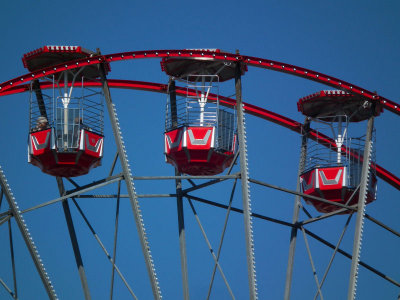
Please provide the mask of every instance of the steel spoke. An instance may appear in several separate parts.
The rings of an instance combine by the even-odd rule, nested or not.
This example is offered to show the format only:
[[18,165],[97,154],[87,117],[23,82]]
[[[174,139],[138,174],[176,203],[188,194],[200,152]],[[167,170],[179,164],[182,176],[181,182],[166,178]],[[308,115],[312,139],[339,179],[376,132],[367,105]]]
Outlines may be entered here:
[[[339,239],[338,243],[337,243],[333,253],[327,267],[320,284],[319,288],[321,289],[325,280],[327,276],[334,259],[340,245],[351,219],[353,215],[354,214],[350,214],[347,220],[340,236]],[[318,295],[318,291],[313,299],[316,300]]]
[[[223,229],[221,235],[220,242],[218,247],[217,256],[217,261],[219,261],[220,255],[222,248],[224,238],[230,213],[233,200],[234,193],[236,188],[237,181],[236,179],[232,188],[231,197],[230,195],[229,203],[226,214]],[[213,269],[212,276],[210,282],[207,298],[206,299],[208,300],[210,297],[213,284],[217,266],[215,262]]]
[[230,294],[232,299],[236,299],[235,298],[227,280],[220,265],[212,247],[210,243],[203,227],[196,211],[190,198],[188,198],[189,203],[194,214],[196,220],[199,226],[203,236],[206,242],[214,261],[218,268],[224,281],[227,288]]
[[95,231],[80,207],[74,198],[72,198],[73,202],[87,225],[89,229],[102,249],[108,259],[113,266],[128,289],[134,299],[138,299],[122,274],[119,269],[115,264],[113,260],[106,249],[104,245]]
[[121,181],[119,181],[118,184],[118,190],[116,206],[115,224],[114,237],[113,252],[113,256],[112,260],[114,263],[112,266],[111,282],[110,293],[110,300],[112,300],[113,296],[114,283],[114,279],[115,269],[114,265],[116,262],[117,241],[118,231],[119,215],[120,197],[120,193]]
[[323,296],[320,288],[320,284],[318,279],[317,274],[314,263],[312,257],[308,241],[304,228],[305,227],[301,227],[301,231],[302,231],[306,247],[310,262],[313,273],[314,278],[317,286],[318,293],[316,293],[320,295],[321,300],[323,300]]
[[11,260],[13,276],[14,294],[14,298],[16,299],[18,298],[17,283],[16,276],[15,259],[14,252],[13,237],[12,233],[11,222],[9,218],[8,223],[9,234],[10,252]]

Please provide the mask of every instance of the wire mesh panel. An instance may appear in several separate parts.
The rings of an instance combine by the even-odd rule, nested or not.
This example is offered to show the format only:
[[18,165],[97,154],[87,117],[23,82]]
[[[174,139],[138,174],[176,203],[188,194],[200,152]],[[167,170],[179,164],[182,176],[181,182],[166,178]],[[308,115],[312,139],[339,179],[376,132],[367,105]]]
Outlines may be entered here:
[[98,90],[89,88],[84,88],[82,83],[81,107],[82,111],[82,121],[85,128],[89,130],[93,131],[101,135],[105,134],[104,133],[104,98],[102,90]]
[[179,80],[186,85],[186,94],[172,102],[168,94],[167,100],[165,130],[167,132],[177,128],[186,126],[207,127],[217,127],[215,140],[216,144],[215,146],[217,150],[226,151],[231,151],[234,147],[236,132],[236,120],[234,112],[227,111],[220,108],[218,96],[219,90],[219,79],[217,75],[188,75],[185,80]]
[[[104,105],[103,107],[104,98],[101,90],[84,87],[83,83],[85,79],[82,76],[82,84],[77,86],[67,87],[65,83],[61,88],[59,84],[54,77],[41,82],[54,86],[51,90],[41,90],[39,81],[31,85],[30,102],[30,115],[29,122],[30,132],[36,131],[51,127],[55,129],[56,141],[56,145],[59,151],[71,151],[78,147],[78,138],[81,129],[92,131],[103,136],[104,128]],[[70,97],[74,91],[75,97]]]
[[[312,119],[315,123],[314,128],[316,132],[316,140],[308,139],[307,146],[307,158],[305,168],[306,171],[317,167],[329,167],[346,165],[349,159],[349,154],[341,150],[348,149],[348,140],[347,129],[349,124],[346,116],[341,116],[341,122],[337,122],[336,116],[332,118],[332,122],[328,122],[317,119]],[[335,144],[327,143],[326,138],[331,139],[332,136],[335,141]]]
[[[349,138],[349,148],[352,154],[349,157],[349,161],[348,166],[349,172],[348,182],[350,187],[356,187],[360,183],[361,179],[361,174],[363,161],[363,157],[365,141],[366,136],[364,135],[357,138]],[[371,156],[371,162],[376,162],[376,150],[373,146]],[[376,178],[376,168],[372,167],[371,166],[370,171],[371,175],[372,173]],[[376,135],[374,129],[372,139],[374,145],[375,143]],[[375,164],[370,165],[374,166]]]
[[217,148],[223,150],[227,151],[231,151],[235,148],[236,138],[236,119],[235,114],[221,109],[219,109],[218,114],[218,127],[217,134],[218,136],[216,140],[217,142]]
[[[172,103],[169,97],[167,98],[166,117],[166,122],[165,126],[167,131],[184,126],[216,126],[218,121],[218,108],[219,104],[218,99],[218,82],[218,76],[214,75],[196,75],[196,81],[180,80],[180,82],[184,83],[186,88],[186,94],[183,96],[176,99],[176,104]],[[208,98],[210,94],[214,95],[212,101]],[[187,79],[195,77],[189,75]]]

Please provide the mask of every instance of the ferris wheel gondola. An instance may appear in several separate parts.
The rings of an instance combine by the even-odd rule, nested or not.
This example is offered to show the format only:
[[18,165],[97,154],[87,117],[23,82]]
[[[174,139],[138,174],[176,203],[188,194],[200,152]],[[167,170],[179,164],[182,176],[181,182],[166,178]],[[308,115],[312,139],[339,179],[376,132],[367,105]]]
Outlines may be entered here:
[[[54,176],[67,177],[73,177],[87,174],[91,169],[100,165],[103,154],[103,97],[101,92],[85,88],[84,81],[88,79],[95,80],[100,76],[98,68],[94,66],[88,66],[72,70],[63,70],[43,79],[53,86],[49,94],[44,94],[40,87],[41,83],[37,80],[32,81],[30,88],[30,128],[28,144],[28,162],[40,168],[43,172]],[[24,65],[31,72],[76,59],[93,56],[95,53],[77,46],[45,46],[22,56]],[[81,85],[75,86],[80,81]]]
[[[179,172],[194,175],[215,175],[221,173],[231,164],[237,149],[236,119],[234,113],[221,108],[219,102],[219,84],[235,77],[237,64],[240,64],[241,75],[245,73],[246,69],[244,64],[236,63],[228,63],[208,58],[189,59],[185,58],[164,58],[161,62],[161,67],[171,78],[169,85],[166,115],[165,134],[165,149],[166,161],[174,166]],[[175,79],[184,84],[186,93],[177,100],[175,89]],[[220,53],[220,49],[212,49],[215,53]],[[212,100],[209,99],[209,95],[213,95]]]
[[[307,139],[307,154],[304,169],[300,177],[303,192],[308,195],[324,198],[329,201],[346,205],[353,205],[357,203],[359,198],[359,186],[362,179],[363,152],[365,141],[365,136],[351,136],[351,124],[364,121],[373,116],[378,116],[381,112],[381,106],[369,102],[363,97],[338,90],[325,90],[302,98],[298,101],[298,109],[312,121],[316,123],[316,139]],[[377,179],[375,167],[370,167],[368,173],[368,186],[366,196],[366,204],[376,200]],[[310,203],[320,212],[326,213],[338,210],[340,207],[305,197],[306,202]],[[375,166],[375,152],[373,150],[368,162],[370,166]],[[331,134],[334,144],[327,145],[326,140]],[[309,136],[306,130],[303,135]],[[350,210],[343,213],[350,213]]]

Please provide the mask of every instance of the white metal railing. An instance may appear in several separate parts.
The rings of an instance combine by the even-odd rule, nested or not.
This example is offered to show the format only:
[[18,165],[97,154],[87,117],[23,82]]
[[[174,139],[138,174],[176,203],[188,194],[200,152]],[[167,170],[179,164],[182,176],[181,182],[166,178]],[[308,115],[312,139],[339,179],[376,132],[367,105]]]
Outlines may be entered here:
[[[218,97],[219,89],[219,79],[217,75],[187,75],[190,80],[179,80],[186,85],[186,92],[185,96],[176,98],[176,104],[171,103],[171,100],[168,94],[167,101],[166,110],[165,131],[167,132],[177,128],[187,126],[212,127],[216,127],[216,150],[230,151],[234,148],[236,129],[236,119],[234,113],[224,110],[219,107],[219,101]],[[211,102],[209,98],[210,95],[214,95]]]
[[[54,127],[56,135],[56,142],[58,149],[69,149],[77,147],[77,138],[80,129],[84,128],[103,135],[104,129],[104,99],[102,91],[98,89],[84,87],[84,78],[82,77],[80,86],[67,86],[60,87],[53,77],[44,79],[48,84],[50,82],[54,87],[50,90],[40,90],[35,91],[31,83],[30,96],[29,127],[31,132],[38,130],[38,119],[47,118],[47,127]],[[74,96],[71,95],[74,91]]]

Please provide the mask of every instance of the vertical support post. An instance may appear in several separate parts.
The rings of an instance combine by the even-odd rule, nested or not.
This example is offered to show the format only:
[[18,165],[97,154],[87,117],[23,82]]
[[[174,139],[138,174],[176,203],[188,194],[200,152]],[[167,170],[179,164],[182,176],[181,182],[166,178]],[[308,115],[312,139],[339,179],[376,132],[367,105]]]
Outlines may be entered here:
[[[82,287],[84,294],[85,300],[90,300],[91,298],[89,289],[85,272],[81,255],[77,238],[71,215],[70,209],[67,200],[63,200],[62,205],[67,225],[70,237],[71,242],[73,249],[77,267],[81,282]],[[65,188],[61,177],[56,177],[60,195],[61,196],[65,195]]]
[[338,118],[338,130],[336,142],[337,152],[337,163],[340,164],[341,162],[341,157],[342,155],[341,150],[343,143],[344,138],[344,134],[342,132],[342,126],[343,118],[344,117],[340,116]]
[[[40,113],[40,115],[48,119],[46,108],[43,96],[41,89],[40,84],[38,79],[34,79],[32,82],[32,89],[35,93],[39,109]],[[49,122],[51,121],[49,120],[48,120]]]
[[[288,262],[286,274],[285,288],[284,293],[284,300],[289,300],[290,298],[291,286],[293,270],[294,259],[298,229],[297,225],[291,228],[291,234],[290,241]],[[297,182],[296,190],[299,194],[301,188],[300,183],[300,174],[304,171],[307,151],[307,144],[308,132],[310,128],[310,120],[306,117],[303,127],[303,133],[301,147],[301,151],[299,163]],[[298,222],[298,218],[301,204],[301,197],[298,195],[296,195],[295,199],[292,223],[295,224]]]
[[[182,188],[182,184],[180,178],[175,180],[176,185],[177,203],[178,222],[179,238],[180,250],[181,264],[182,280],[182,284],[184,300],[190,299],[189,294],[189,284],[188,280],[187,261],[186,248],[185,231],[184,216],[183,205]],[[175,170],[175,176],[179,176],[182,174]]]
[[[102,87],[104,94],[108,111],[113,133],[115,140],[122,169],[123,170],[124,178],[126,184],[131,206],[133,211],[135,222],[138,233],[141,246],[145,261],[146,266],[150,281],[154,299],[160,300],[162,298],[150,250],[150,246],[145,233],[145,230],[137,195],[134,187],[131,170],[130,169],[127,156],[120,129],[115,107],[112,101],[108,84],[105,73],[104,65],[100,63],[99,66],[99,70],[102,83]],[[100,54],[99,50],[97,54]]]
[[360,256],[360,251],[364,218],[365,214],[366,198],[368,191],[369,174],[370,166],[370,162],[372,147],[372,136],[374,124],[374,118],[372,115],[368,120],[366,137],[364,149],[362,170],[361,175],[360,189],[358,202],[356,224],[353,245],[352,261],[350,274],[348,294],[348,300],[352,300],[355,299],[356,289],[356,285],[358,273],[359,260]]
[[[184,300],[189,300],[189,286],[188,282],[187,259],[186,250],[185,229],[184,218],[182,190],[182,184],[181,179],[176,179],[175,182],[176,186],[176,190],[178,222],[179,238],[180,252],[181,264],[182,280],[182,284]],[[168,94],[170,98],[171,118],[172,124],[172,128],[176,128],[178,126],[177,115],[176,95],[175,86],[175,81],[171,79],[169,86]],[[175,176],[179,176],[182,174],[175,168]]]
[[168,88],[168,93],[170,100],[170,104],[171,122],[172,128],[176,128],[178,125],[177,112],[176,93],[176,87],[175,80],[172,80],[171,78]]
[[[120,193],[121,181],[119,181],[118,184],[118,190],[116,208],[115,222],[114,239],[113,252],[113,256],[112,260],[113,264],[112,268],[111,277],[110,298],[110,300],[112,300],[113,296],[114,282],[115,266],[116,262],[117,240],[118,234],[119,214],[120,198]],[[117,157],[118,156],[114,157],[117,158]]]
[[250,194],[248,173],[247,154],[245,131],[244,116],[242,98],[241,73],[241,64],[237,62],[236,67],[235,82],[236,98],[237,120],[239,149],[240,153],[240,166],[241,180],[242,194],[243,210],[245,231],[246,249],[248,273],[249,287],[250,300],[254,300],[258,298],[257,293],[256,280],[255,267],[254,246],[252,228],[250,200]]
[[64,71],[64,95],[62,99],[64,116],[63,123],[64,121],[64,127],[63,125],[64,130],[63,135],[64,139],[64,143],[63,146],[65,150],[70,146],[68,142],[69,142],[68,122],[68,111],[69,113],[68,107],[70,99],[69,97],[68,90],[68,82],[67,71]]

